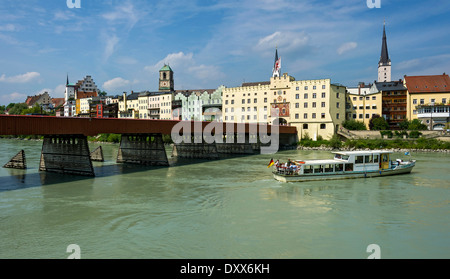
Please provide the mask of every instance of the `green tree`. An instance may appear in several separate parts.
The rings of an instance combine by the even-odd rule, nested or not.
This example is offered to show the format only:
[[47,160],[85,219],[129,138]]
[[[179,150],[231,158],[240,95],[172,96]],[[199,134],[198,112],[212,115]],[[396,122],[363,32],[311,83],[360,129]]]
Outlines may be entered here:
[[371,130],[387,130],[389,129],[389,125],[387,121],[382,117],[378,116],[380,115],[375,115],[370,119],[369,124],[370,131]]
[[409,122],[408,129],[411,130],[427,130],[428,127],[419,120],[417,119],[415,119]]
[[399,123],[399,128],[402,130],[407,130],[409,126],[410,122],[407,120],[405,120]]
[[23,110],[22,110],[21,114],[23,115],[32,114],[39,114],[43,113],[41,108],[39,104],[35,104],[32,108],[27,108]]
[[364,123],[356,120],[350,119],[352,120],[347,120],[342,123],[342,126],[347,129],[350,130],[367,130],[367,129]]
[[336,134],[334,134],[332,138],[331,138],[329,142],[329,146],[333,148],[334,149],[340,149],[342,146],[342,142],[338,135]]
[[9,111],[9,114],[12,115],[21,115],[24,110],[28,109],[28,106],[24,103],[17,103],[13,105]]

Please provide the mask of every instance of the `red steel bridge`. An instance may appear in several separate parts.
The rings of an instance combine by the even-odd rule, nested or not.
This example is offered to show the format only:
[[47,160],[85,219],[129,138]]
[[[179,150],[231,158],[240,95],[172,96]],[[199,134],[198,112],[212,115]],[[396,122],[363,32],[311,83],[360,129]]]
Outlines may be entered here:
[[[83,118],[36,116],[18,116],[0,115],[0,135],[39,135],[44,136],[40,165],[40,170],[45,171],[80,175],[95,176],[91,160],[91,155],[87,141],[87,136],[95,136],[99,134],[122,134],[121,141],[117,158],[118,163],[132,163],[146,165],[156,165],[169,166],[168,160],[163,141],[162,135],[174,135],[179,138],[174,145],[173,156],[188,158],[219,159],[221,154],[255,154],[276,141],[275,151],[272,147],[272,153],[276,152],[280,146],[294,144],[297,139],[297,131],[295,127],[285,126],[245,123],[205,122],[166,120],[149,120],[105,118]],[[205,139],[204,134],[212,136],[216,141],[212,142]]]

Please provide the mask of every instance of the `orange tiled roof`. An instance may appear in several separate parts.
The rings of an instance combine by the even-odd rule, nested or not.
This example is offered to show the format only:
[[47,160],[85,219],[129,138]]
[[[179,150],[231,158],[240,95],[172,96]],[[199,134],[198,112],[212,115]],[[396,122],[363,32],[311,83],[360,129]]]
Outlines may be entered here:
[[77,94],[77,99],[88,98],[93,97],[97,97],[97,92],[88,92],[78,91]]
[[405,76],[405,82],[408,89],[409,93],[431,93],[450,92],[450,80],[449,76],[444,73],[443,75],[418,76]]
[[52,98],[52,101],[53,105],[55,108],[64,104],[65,100],[65,98]]

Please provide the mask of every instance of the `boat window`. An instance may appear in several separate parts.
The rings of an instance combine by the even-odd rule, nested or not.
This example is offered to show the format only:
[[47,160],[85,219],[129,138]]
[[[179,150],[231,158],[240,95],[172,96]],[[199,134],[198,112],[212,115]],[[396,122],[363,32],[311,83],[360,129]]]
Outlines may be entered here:
[[340,154],[335,154],[335,159],[342,159],[342,155]]
[[313,173],[313,166],[311,165],[305,165],[304,168],[304,174],[309,173]]
[[374,161],[372,162],[376,163],[379,163],[379,155],[374,155]]
[[353,164],[345,164],[345,171],[353,171]]
[[326,165],[325,166],[325,172],[333,172],[334,170],[334,165],[332,164],[328,164]]
[[315,166],[314,167],[314,173],[322,173],[323,171],[323,166],[321,165],[317,165]]
[[343,170],[343,164],[336,164],[335,167],[335,172],[342,172]]
[[382,162],[388,162],[389,161],[389,157],[388,154],[383,154],[382,157]]
[[364,156],[356,156],[356,158],[355,163],[360,164],[364,162]]
[[348,155],[344,155],[343,154],[342,159],[348,161],[349,157]]
[[365,156],[365,163],[372,163],[373,161],[373,155],[369,155]]

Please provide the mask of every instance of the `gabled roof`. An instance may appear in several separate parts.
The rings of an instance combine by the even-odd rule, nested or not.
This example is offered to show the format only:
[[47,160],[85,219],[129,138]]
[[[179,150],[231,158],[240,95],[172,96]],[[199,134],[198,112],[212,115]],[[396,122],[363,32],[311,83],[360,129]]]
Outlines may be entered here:
[[411,93],[433,93],[446,92],[450,92],[450,80],[449,76],[444,73],[443,75],[418,76],[404,76],[405,80],[406,86],[410,94]]

